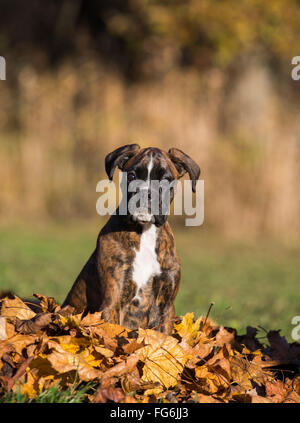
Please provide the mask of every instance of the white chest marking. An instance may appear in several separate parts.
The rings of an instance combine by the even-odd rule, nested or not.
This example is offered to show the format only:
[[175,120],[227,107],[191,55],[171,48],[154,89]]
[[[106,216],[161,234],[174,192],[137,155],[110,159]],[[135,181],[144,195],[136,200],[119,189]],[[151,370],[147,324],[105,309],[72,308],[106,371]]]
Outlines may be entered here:
[[144,287],[152,276],[160,274],[161,270],[157,257],[155,250],[156,242],[156,233],[157,229],[155,225],[152,224],[149,229],[142,233],[140,240],[140,247],[138,251],[136,249],[136,255],[133,264],[133,279],[137,285],[137,289],[136,293],[135,298],[138,297],[138,291]]

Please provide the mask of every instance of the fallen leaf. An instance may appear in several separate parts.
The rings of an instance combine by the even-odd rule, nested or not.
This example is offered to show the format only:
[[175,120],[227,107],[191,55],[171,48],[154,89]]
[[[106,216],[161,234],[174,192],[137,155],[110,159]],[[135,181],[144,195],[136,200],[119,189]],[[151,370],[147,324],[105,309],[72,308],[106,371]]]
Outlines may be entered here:
[[93,400],[94,403],[105,403],[109,401],[112,402],[118,403],[122,402],[125,398],[125,396],[121,389],[113,386],[109,386],[108,388],[99,388],[96,393]]
[[194,313],[187,313],[186,315],[182,317],[182,321],[178,324],[174,324],[174,327],[176,331],[181,337],[183,341],[192,346],[193,346],[198,335],[201,321],[201,317],[199,317],[195,322],[194,319]]
[[16,296],[15,295],[14,299],[10,299],[8,298],[1,300],[1,316],[13,318],[13,319],[18,318],[22,320],[26,320],[30,319],[35,316],[35,314],[21,299]]
[[228,331],[227,329],[222,326],[220,326],[220,328],[217,334],[216,335],[216,343],[221,346],[222,346],[225,344],[231,344],[234,342],[235,338],[235,334],[234,330],[233,332]]
[[272,403],[274,402],[270,399],[262,396],[255,395],[252,395],[251,398],[251,403]]
[[21,320],[17,318],[16,319],[15,327],[16,331],[23,334],[27,334],[38,333],[42,331],[45,328],[52,322],[54,315],[51,313],[40,313],[38,314],[37,314],[32,318],[28,320]]
[[117,376],[121,376],[126,373],[129,373],[134,370],[140,358],[140,355],[138,350],[137,352],[130,355],[130,356],[106,371],[103,375],[102,380],[111,378]]
[[280,380],[274,381],[267,380],[265,384],[266,396],[270,398],[273,402],[283,402],[287,395],[287,390],[284,383]]
[[47,359],[55,370],[60,373],[68,372],[74,370],[78,373],[79,378],[84,381],[89,381],[102,376],[103,372],[89,364],[84,354],[74,353],[74,351],[79,352],[77,348],[81,348],[81,343],[70,343],[69,348],[66,343],[58,343],[52,340],[48,341],[48,347],[53,350],[51,353],[46,355]]
[[39,301],[39,302],[42,312],[54,313],[58,312],[61,308],[56,302],[54,298],[52,297],[47,297],[43,295],[34,293],[33,295],[40,300]]
[[140,360],[144,362],[142,379],[149,382],[159,382],[166,388],[176,385],[178,376],[182,373],[185,363],[191,357],[178,345],[178,341],[174,337],[168,336],[150,329],[139,329],[139,335],[138,342],[144,342],[146,346],[138,350],[140,356]]
[[8,339],[14,335],[15,335],[16,331],[15,332],[15,327],[11,322],[10,323],[8,318],[1,316],[0,317],[0,341]]
[[231,371],[233,382],[237,383],[240,387],[246,391],[251,389],[252,385],[251,381],[256,382],[260,387],[264,382],[264,377],[265,373],[260,366],[252,362],[250,362],[242,356],[237,355],[230,358],[230,363]]
[[222,374],[215,370],[211,367],[204,365],[196,368],[195,371],[195,375],[197,379],[197,385],[201,390],[203,392],[207,394],[216,394],[217,392],[224,391],[228,386],[228,381],[224,378]]

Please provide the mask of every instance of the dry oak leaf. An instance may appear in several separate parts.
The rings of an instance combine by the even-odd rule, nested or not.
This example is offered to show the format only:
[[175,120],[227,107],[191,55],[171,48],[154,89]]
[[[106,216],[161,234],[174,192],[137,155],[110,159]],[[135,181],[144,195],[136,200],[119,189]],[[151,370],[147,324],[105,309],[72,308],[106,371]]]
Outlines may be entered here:
[[14,321],[16,317],[22,320],[28,320],[32,318],[36,315],[19,297],[15,296],[14,299],[4,298],[6,299],[1,300],[1,311],[0,315],[4,317],[10,317]]
[[186,315],[182,317],[182,321],[178,324],[174,324],[174,327],[177,333],[181,336],[182,340],[183,341],[192,346],[193,346],[198,335],[201,321],[201,317],[199,317],[195,322],[194,319],[194,313],[187,313]]
[[137,351],[139,354],[141,362],[144,362],[142,380],[149,382],[160,382],[164,388],[168,388],[177,384],[178,377],[182,372],[187,361],[191,356],[182,349],[175,338],[156,331],[151,329],[139,329],[138,333],[139,335],[137,342],[144,342],[145,346]]

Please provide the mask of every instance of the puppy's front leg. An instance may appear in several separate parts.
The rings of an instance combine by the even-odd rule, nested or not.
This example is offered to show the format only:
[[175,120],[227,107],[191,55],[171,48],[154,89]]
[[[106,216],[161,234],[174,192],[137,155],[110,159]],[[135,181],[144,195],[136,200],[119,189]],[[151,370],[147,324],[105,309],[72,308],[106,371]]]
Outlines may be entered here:
[[99,276],[97,269],[96,251],[95,250],[89,259],[76,279],[71,289],[62,305],[62,307],[69,305],[75,308],[75,313],[89,312],[93,312],[98,311],[102,301],[102,293]]

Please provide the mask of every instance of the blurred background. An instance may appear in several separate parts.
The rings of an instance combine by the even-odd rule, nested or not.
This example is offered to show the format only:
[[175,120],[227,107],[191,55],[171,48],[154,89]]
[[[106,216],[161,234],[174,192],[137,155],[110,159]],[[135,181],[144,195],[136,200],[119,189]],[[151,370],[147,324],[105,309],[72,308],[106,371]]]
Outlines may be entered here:
[[292,317],[300,314],[299,268],[300,198],[299,194],[300,158],[300,83],[291,78],[291,58],[300,54],[300,0],[223,0],[109,0],[64,0],[32,1],[0,0],[0,55],[6,58],[6,81],[0,81],[0,290],[8,289],[28,298],[34,291],[62,300],[94,248],[98,232],[106,220],[97,215],[95,206],[97,201],[96,184],[104,176],[104,156],[122,144],[138,142],[141,146],[176,147],[191,155],[201,168],[205,186],[205,221],[201,227],[184,227],[184,218],[171,218],[182,266],[182,282],[176,302],[177,315],[191,311],[205,316],[211,301],[215,303],[210,316],[219,323],[244,331],[247,325],[278,330],[290,340]]

